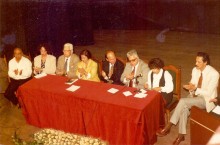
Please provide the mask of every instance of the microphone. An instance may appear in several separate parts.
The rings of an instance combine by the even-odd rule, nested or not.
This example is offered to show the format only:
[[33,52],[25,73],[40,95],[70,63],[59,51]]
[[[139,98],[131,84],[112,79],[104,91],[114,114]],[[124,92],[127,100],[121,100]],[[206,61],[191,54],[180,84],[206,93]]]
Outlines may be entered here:
[[135,77],[133,78],[136,79],[140,77],[143,77],[143,74],[141,73]]

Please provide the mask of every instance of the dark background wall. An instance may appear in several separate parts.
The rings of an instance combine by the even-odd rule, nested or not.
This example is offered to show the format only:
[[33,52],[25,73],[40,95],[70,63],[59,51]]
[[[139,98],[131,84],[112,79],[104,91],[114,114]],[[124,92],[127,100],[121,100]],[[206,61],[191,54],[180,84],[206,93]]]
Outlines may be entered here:
[[23,48],[29,49],[32,55],[36,55],[37,51],[36,49],[39,43],[46,42],[50,43],[53,49],[54,55],[59,56],[62,52],[62,47],[65,42],[70,42],[76,45],[89,45],[95,43],[93,37],[93,30],[108,29],[161,29],[170,28],[171,30],[197,32],[200,33],[211,33],[220,34],[220,0],[34,0],[13,0],[5,1],[0,1],[1,22],[0,26],[1,30],[1,38],[9,33],[15,33],[16,37],[16,45]]

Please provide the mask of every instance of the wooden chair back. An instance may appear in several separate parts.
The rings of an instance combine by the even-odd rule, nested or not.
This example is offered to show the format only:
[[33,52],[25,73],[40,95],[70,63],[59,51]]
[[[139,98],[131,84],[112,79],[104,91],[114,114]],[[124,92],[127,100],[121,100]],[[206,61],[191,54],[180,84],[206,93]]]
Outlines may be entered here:
[[170,104],[168,104],[165,108],[165,120],[166,124],[169,122],[170,118],[170,113],[177,105],[181,97],[181,68],[179,67],[177,67],[173,65],[170,65],[166,66],[162,69],[166,70],[172,75],[174,86],[173,94],[173,98]]

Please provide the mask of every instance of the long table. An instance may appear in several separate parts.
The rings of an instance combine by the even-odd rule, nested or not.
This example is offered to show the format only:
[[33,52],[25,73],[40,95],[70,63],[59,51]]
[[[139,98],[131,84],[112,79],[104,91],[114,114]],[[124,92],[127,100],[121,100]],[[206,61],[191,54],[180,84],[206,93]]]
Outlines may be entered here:
[[[17,93],[23,114],[29,124],[42,128],[52,128],[62,130],[68,132],[87,135],[100,138],[107,141],[111,144],[134,144],[132,145],[152,144],[156,142],[156,130],[162,125],[164,125],[163,108],[163,100],[159,92],[153,91],[147,91],[147,97],[143,98],[135,98],[134,95],[126,97],[122,92],[129,91],[135,94],[135,88],[110,84],[101,83],[81,80],[77,81],[73,84],[81,87],[74,92],[72,92],[65,90],[71,85],[65,84],[68,78],[52,75],[46,75],[48,76],[38,79],[34,78],[26,83],[19,87]],[[114,94],[108,92],[111,87],[120,90]]]

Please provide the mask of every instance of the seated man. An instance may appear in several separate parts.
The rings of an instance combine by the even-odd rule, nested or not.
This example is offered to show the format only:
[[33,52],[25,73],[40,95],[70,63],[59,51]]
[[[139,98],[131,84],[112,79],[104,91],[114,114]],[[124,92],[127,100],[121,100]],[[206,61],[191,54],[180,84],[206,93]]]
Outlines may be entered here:
[[2,56],[0,58],[0,93],[4,93],[8,85],[8,70],[6,62]]
[[187,119],[190,114],[190,110],[192,106],[196,106],[202,109],[206,108],[207,112],[210,112],[215,106],[213,102],[213,99],[217,97],[217,90],[219,77],[219,73],[211,66],[210,65],[209,55],[206,53],[202,52],[198,52],[196,58],[196,67],[193,68],[192,73],[192,77],[190,83],[184,86],[185,89],[189,90],[189,96],[185,98],[181,98],[172,115],[170,121],[165,127],[165,128],[157,132],[158,137],[159,136],[163,136],[167,135],[170,131],[172,125],[176,125],[179,121],[179,132],[178,136],[174,142],[173,144],[177,145],[182,141],[184,141],[184,136],[186,132]]
[[116,59],[115,53],[112,51],[107,51],[105,55],[106,60],[103,62],[102,67],[102,74],[101,79],[102,81],[114,84],[122,85],[123,84],[120,79],[124,69],[124,65],[120,60]]
[[140,59],[139,58],[137,53],[136,50],[131,50],[127,53],[127,57],[129,62],[128,64],[127,62],[124,70],[121,76],[121,81],[126,85],[130,87],[135,87],[139,89],[143,89],[144,87],[145,82],[147,82],[147,80],[149,69],[148,65],[143,61]]
[[160,58],[154,58],[150,60],[148,64],[150,69],[150,72],[148,74],[148,81],[145,85],[146,90],[147,89],[151,89],[160,92],[163,97],[165,101],[165,106],[169,105],[171,102],[173,98],[173,87],[174,89],[173,83],[173,79],[171,75],[168,71],[164,70],[163,71],[164,63]]
[[67,44],[64,44],[63,52],[63,56],[62,54],[58,59],[56,71],[56,74],[59,75],[67,76],[69,78],[77,78],[76,74],[77,66],[77,65],[79,61],[79,57],[75,54],[73,54],[73,45],[69,43],[65,43]]
[[18,88],[18,87],[26,82],[31,78],[32,70],[32,64],[30,60],[23,56],[23,53],[21,49],[19,48],[15,48],[14,51],[14,58],[12,58],[9,62],[9,67],[8,74],[10,78],[10,82],[8,87],[5,92],[5,97],[9,100],[15,105],[19,104],[18,103],[18,100],[16,96],[15,97],[15,92]]

